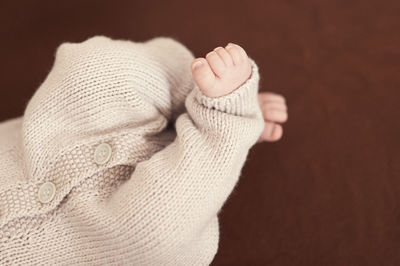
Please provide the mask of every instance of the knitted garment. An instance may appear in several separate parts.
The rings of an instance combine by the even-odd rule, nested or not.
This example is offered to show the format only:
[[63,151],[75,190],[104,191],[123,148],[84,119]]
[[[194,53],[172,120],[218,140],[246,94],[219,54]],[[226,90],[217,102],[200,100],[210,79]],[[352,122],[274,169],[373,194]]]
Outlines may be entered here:
[[218,213],[237,182],[249,151],[263,131],[264,123],[257,98],[259,78],[257,66],[251,58],[252,77],[230,94],[216,98],[208,97],[194,84],[189,65],[194,58],[191,52],[176,40],[166,37],[159,37],[140,43],[127,40],[115,40],[102,36],[97,36],[80,43],[64,43],[57,50],[53,67],[28,104],[22,117],[11,119],[0,124],[0,265],[210,265],[217,251],[219,236]]

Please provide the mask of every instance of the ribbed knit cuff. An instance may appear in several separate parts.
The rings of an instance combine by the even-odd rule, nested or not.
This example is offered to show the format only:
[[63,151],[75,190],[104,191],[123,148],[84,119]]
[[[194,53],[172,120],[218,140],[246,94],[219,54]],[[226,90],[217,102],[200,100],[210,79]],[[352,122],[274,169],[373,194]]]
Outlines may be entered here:
[[259,79],[259,75],[258,68],[255,62],[250,57],[250,61],[252,66],[252,73],[250,78],[243,84],[238,88],[229,94],[223,96],[217,97],[209,97],[202,93],[197,84],[194,89],[195,91],[195,99],[201,104],[211,109],[216,109],[222,112],[240,116],[244,116],[252,114],[258,110],[258,99]]

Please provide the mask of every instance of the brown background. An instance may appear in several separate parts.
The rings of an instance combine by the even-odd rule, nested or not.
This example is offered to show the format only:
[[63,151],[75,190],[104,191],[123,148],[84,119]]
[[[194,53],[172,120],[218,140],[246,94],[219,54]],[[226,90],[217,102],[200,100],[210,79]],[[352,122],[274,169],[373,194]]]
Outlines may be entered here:
[[182,42],[198,56],[202,56],[212,48],[232,42],[242,45],[259,65],[262,78],[261,90],[278,92],[286,96],[289,109],[289,122],[284,126],[285,136],[281,142],[259,144],[252,149],[239,184],[221,212],[221,234],[220,249],[212,265],[400,265],[400,112],[398,103],[400,99],[400,1],[299,1],[280,0],[270,1],[94,1],[1,1],[0,6],[0,74],[0,120],[22,115],[26,103],[46,76],[52,65],[56,47],[64,41],[79,42],[97,34],[140,41],[161,35],[173,37]]

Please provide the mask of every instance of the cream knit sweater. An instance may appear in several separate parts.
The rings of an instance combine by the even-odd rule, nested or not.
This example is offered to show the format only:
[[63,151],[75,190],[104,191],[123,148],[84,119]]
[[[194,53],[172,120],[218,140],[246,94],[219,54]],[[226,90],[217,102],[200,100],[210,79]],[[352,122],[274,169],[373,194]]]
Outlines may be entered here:
[[218,213],[237,182],[249,150],[256,142],[265,126],[257,99],[259,76],[255,62],[251,59],[253,72],[251,78],[231,94],[217,98],[208,98],[194,84],[189,67],[194,55],[172,38],[158,37],[142,43],[97,36],[80,43],[64,43],[57,50],[53,67],[26,107],[23,116],[0,123],[0,265],[209,265],[217,252],[219,235]]

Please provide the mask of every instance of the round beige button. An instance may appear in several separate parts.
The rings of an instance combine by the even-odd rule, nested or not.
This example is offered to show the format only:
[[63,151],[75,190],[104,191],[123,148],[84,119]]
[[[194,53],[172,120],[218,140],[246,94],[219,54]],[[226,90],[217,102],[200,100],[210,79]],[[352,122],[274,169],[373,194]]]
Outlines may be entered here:
[[53,199],[55,195],[56,189],[55,185],[51,182],[47,182],[43,184],[42,184],[40,188],[39,187],[38,195],[39,201],[42,203],[47,203],[53,200]]
[[97,164],[101,165],[106,163],[110,160],[112,152],[112,149],[110,145],[106,143],[103,143],[96,147],[94,154],[94,160]]

